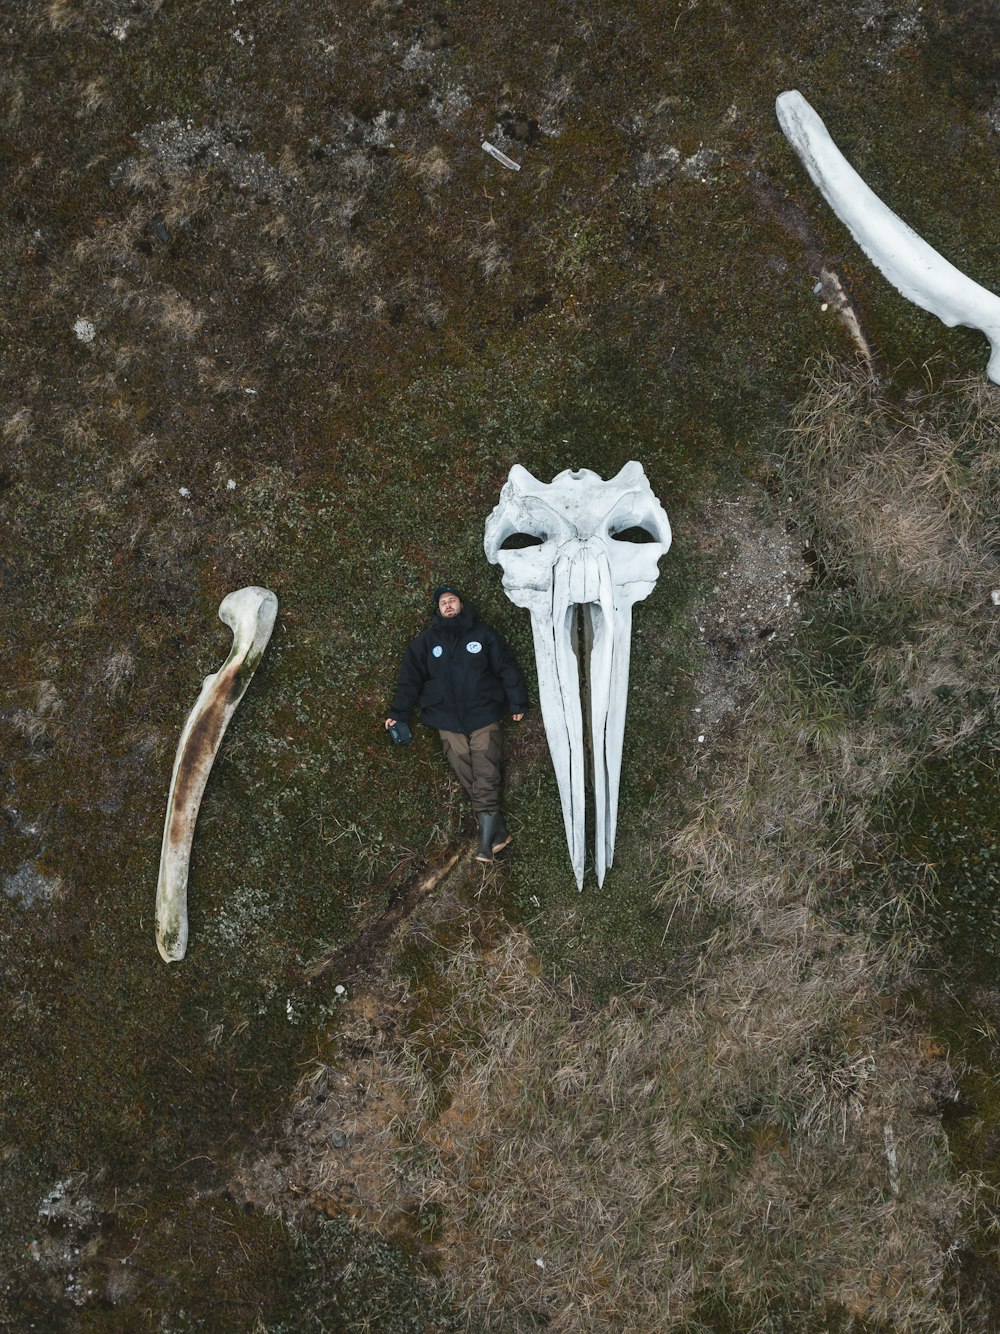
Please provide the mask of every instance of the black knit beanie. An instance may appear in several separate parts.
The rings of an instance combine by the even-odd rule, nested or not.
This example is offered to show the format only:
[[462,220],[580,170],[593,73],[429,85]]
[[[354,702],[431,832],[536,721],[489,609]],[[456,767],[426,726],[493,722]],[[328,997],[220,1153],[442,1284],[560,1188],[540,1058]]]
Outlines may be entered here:
[[464,606],[465,600],[464,595],[455,587],[451,585],[442,585],[435,588],[433,592],[433,606],[435,611],[437,611],[440,597],[444,594],[448,593],[458,597]]

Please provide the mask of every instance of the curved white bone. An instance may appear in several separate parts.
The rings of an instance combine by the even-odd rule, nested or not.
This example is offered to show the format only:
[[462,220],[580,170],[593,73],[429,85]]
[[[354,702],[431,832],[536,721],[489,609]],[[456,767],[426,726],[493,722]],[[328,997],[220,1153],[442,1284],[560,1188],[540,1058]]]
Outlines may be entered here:
[[970,279],[931,247],[880,200],[845,159],[829,135],[822,120],[798,91],[785,91],[776,100],[776,112],[782,130],[826,200],[872,262],[904,297],[938,317],[948,327],[961,325],[979,329],[989,339],[992,351],[987,370],[988,378],[1000,384],[1000,298]]
[[164,827],[156,899],[156,944],[161,957],[168,962],[183,959],[188,942],[187,883],[192,841],[200,804],[212,765],[231,717],[247,689],[270,638],[276,618],[278,603],[274,592],[253,585],[228,594],[219,607],[219,618],[233,630],[233,644],[226,660],[217,672],[206,677],[197,701],[183,729],[173,768]]
[[[582,888],[585,852],[585,765],[584,714],[588,725],[595,804],[595,871],[600,885],[613,859],[629,672],[632,605],[650,594],[658,575],[658,559],[671,545],[670,524],[639,463],[631,462],[607,482],[588,469],[561,472],[547,485],[516,464],[486,525],[484,546],[488,560],[503,566],[503,586],[511,602],[530,611],[542,714],[559,789],[567,841],[578,887]],[[639,544],[615,540],[615,534],[636,526],[645,528],[654,540]],[[537,545],[503,551],[503,542],[518,532],[536,538]],[[583,664],[578,659],[578,609],[582,617]],[[587,686],[586,707],[580,696],[581,665]]]

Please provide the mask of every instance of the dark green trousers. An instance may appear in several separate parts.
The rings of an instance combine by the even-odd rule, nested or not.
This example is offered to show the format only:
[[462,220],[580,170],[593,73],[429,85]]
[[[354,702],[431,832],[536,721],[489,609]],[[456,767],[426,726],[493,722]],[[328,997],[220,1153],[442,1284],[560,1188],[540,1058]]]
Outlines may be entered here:
[[468,734],[440,729],[445,755],[465,792],[470,796],[475,813],[499,809],[501,802],[501,766],[502,744],[501,724],[497,722]]

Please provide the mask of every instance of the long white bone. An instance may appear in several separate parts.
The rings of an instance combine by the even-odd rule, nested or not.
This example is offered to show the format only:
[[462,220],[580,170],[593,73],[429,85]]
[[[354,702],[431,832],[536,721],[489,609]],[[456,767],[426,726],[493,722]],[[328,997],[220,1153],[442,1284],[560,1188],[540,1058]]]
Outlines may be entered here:
[[199,808],[212,765],[231,717],[247,689],[269,641],[279,605],[274,592],[253,585],[227,594],[219,608],[219,618],[233,630],[233,645],[220,670],[206,677],[197,701],[183,729],[173,767],[164,828],[156,896],[156,944],[161,957],[168,962],[183,959],[188,943],[187,882],[192,842]]
[[[658,561],[671,544],[670,524],[639,463],[631,462],[607,482],[592,470],[563,471],[546,485],[516,464],[486,525],[484,546],[488,560],[503,566],[503,586],[511,602],[530,611],[542,714],[558,784],[568,845],[578,888],[583,884],[585,846],[586,716],[595,800],[595,871],[600,885],[613,859],[628,686],[632,605],[650,594],[658,575]],[[615,535],[631,527],[643,527],[652,539],[644,544],[615,540]],[[502,545],[517,533],[532,538],[537,544],[509,550]],[[578,656],[578,610],[582,617],[583,663]],[[581,699],[581,666],[587,686],[587,700]]]
[[987,370],[988,378],[1000,384],[1000,298],[969,278],[931,247],[876,196],[836,147],[819,116],[798,91],[785,91],[776,100],[776,111],[781,128],[823,196],[871,261],[906,299],[935,315],[948,327],[961,325],[979,329],[990,341],[992,351]]

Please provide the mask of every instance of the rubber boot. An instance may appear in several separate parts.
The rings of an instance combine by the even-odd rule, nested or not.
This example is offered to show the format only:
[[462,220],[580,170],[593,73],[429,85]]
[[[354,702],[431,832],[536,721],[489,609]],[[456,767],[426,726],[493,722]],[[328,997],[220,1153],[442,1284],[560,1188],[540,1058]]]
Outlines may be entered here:
[[486,812],[477,812],[476,817],[479,825],[480,835],[480,842],[475,856],[476,861],[489,862],[494,861],[493,846],[498,815],[498,811],[488,811]]
[[508,846],[513,840],[505,825],[503,812],[498,810],[496,814],[496,822],[492,837],[492,852],[496,854]]

